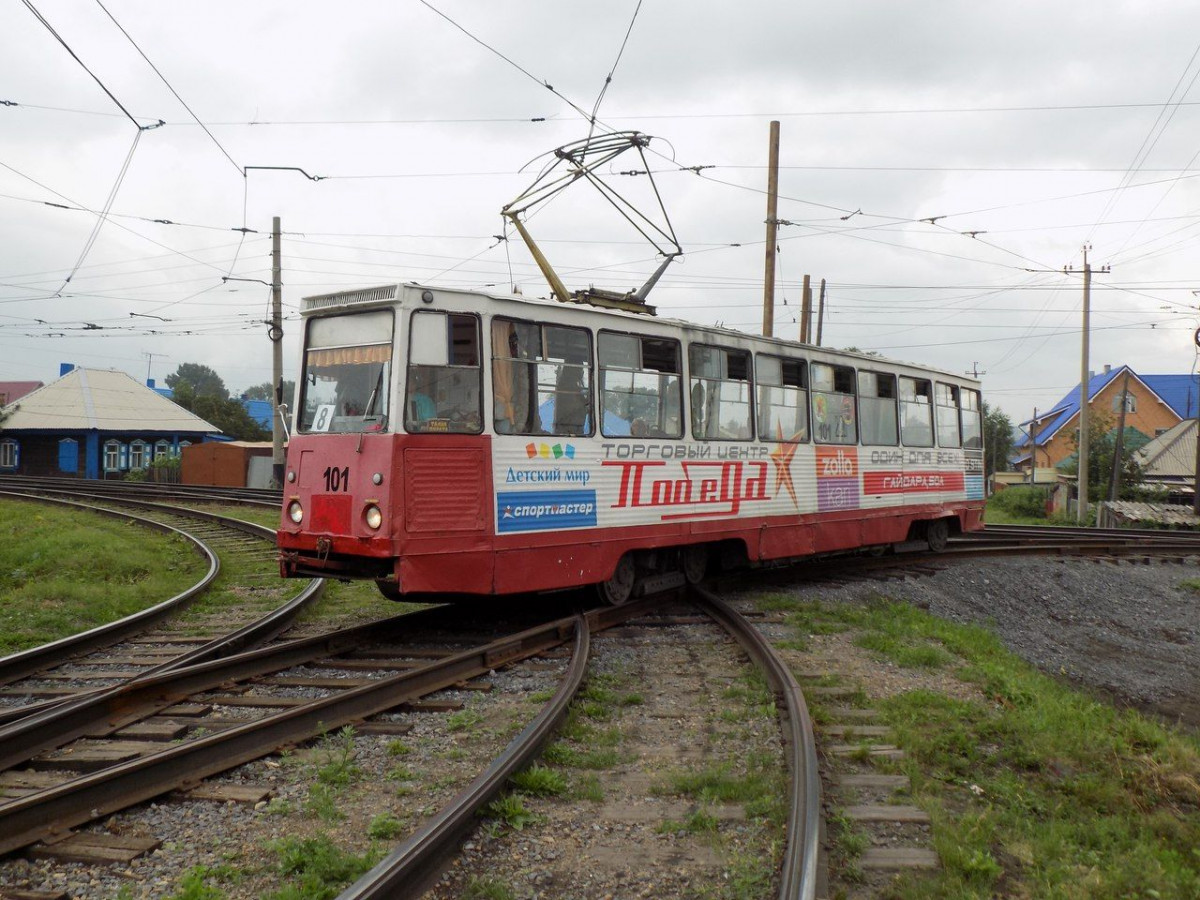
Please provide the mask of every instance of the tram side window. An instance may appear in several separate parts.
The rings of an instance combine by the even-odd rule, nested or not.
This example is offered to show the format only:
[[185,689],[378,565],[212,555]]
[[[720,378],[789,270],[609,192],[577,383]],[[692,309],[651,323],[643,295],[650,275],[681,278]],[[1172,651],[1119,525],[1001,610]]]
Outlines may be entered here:
[[855,374],[853,368],[813,362],[811,369],[813,429],[815,439],[818,443],[833,444],[857,444],[858,433],[855,404]]
[[462,433],[478,433],[482,431],[480,342],[478,318],[472,315],[421,310],[414,312],[411,320],[409,353],[405,397],[405,429],[411,433],[447,432]]
[[638,437],[677,438],[682,436],[682,402],[681,347],[679,341],[601,331],[597,340],[600,390],[602,398],[601,433],[607,437],[631,436]]
[[387,429],[390,397],[393,321],[393,314],[389,309],[316,318],[308,322],[298,426],[301,432],[350,432],[381,431]]
[[860,425],[863,445],[892,446],[898,445],[898,415],[896,377],[890,374],[860,371],[858,376]]
[[694,344],[689,347],[691,416],[693,436],[698,439],[729,440],[749,440],[753,438],[751,415],[751,372],[749,352],[730,348]]
[[809,438],[808,429],[808,409],[807,372],[806,361],[759,354],[756,360],[758,434],[760,439],[784,442],[807,442]]
[[961,389],[961,417],[963,444],[964,448],[971,449],[982,449],[983,445],[980,395],[978,391],[967,389]]
[[498,318],[492,324],[494,427],[498,434],[510,434],[584,436],[592,434],[592,403],[591,335],[587,329]]
[[936,383],[935,388],[938,444],[942,447],[962,447],[962,436],[960,427],[959,390],[958,386]]
[[901,433],[903,444],[910,447],[933,447],[932,384],[928,380],[900,377],[899,381]]

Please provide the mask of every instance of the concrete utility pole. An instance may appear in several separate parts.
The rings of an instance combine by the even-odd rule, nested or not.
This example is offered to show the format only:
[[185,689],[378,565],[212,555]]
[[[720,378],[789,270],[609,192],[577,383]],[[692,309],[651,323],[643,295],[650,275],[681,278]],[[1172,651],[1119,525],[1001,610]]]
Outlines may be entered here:
[[1031,453],[1030,484],[1032,486],[1036,484],[1036,457],[1037,447],[1036,442],[1038,414],[1035,407],[1033,413],[1033,418],[1030,424]]
[[1080,435],[1078,451],[1078,489],[1077,522],[1082,525],[1086,525],[1088,506],[1088,477],[1089,455],[1088,423],[1089,417],[1089,360],[1091,268],[1088,259],[1089,244],[1083,247],[1083,301],[1082,324],[1080,403],[1079,423]]
[[1123,453],[1123,442],[1128,399],[1129,368],[1125,369],[1120,402],[1120,408],[1115,445],[1109,498],[1110,502],[1116,502],[1119,498],[1122,457]]
[[282,325],[282,306],[280,218],[274,216],[272,235],[272,280],[271,289],[272,307],[269,334],[272,345],[273,381],[272,402],[272,447],[273,481],[275,487],[282,487],[284,480],[285,457],[284,452],[283,394]]
[[766,234],[764,292],[763,327],[762,332],[764,336],[773,336],[774,301],[776,256],[777,252],[776,238],[778,225],[777,217],[779,148],[780,128],[780,121],[771,121],[770,126]]
[[[1196,430],[1195,479],[1193,485],[1193,511],[1195,515],[1200,516],[1200,397],[1198,397],[1196,424]],[[1197,329],[1193,339],[1196,344],[1200,348],[1200,329]],[[1200,386],[1200,379],[1197,384]]]

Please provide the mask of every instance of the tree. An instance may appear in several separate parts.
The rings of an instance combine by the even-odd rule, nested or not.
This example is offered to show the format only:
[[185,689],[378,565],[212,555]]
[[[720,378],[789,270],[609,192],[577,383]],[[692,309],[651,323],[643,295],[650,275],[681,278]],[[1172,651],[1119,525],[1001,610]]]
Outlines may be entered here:
[[1014,443],[1013,438],[1013,424],[1007,415],[997,407],[992,407],[985,401],[982,406],[985,454],[985,479],[989,479],[994,473],[1009,470],[1008,460],[1012,453]]
[[[1110,495],[1114,457],[1116,448],[1116,429],[1111,415],[1093,405],[1089,413],[1088,433],[1089,439],[1087,487],[1089,499],[1106,500]],[[1126,427],[1123,439],[1119,499],[1129,499],[1138,497],[1138,489],[1144,478],[1144,472],[1134,455],[1134,450],[1146,443],[1148,439],[1135,429]],[[1079,433],[1077,429],[1071,439],[1076,454],[1058,465],[1064,473],[1078,475],[1078,451],[1080,444]]]
[[207,394],[197,394],[192,384],[187,381],[181,381],[174,388],[174,402],[215,426],[223,433],[236,440],[255,441],[265,441],[271,437],[271,433],[263,428],[252,418],[239,400]]
[[195,363],[182,363],[176,371],[166,377],[165,382],[176,394],[185,386],[190,387],[192,395],[198,397],[215,397],[227,400],[230,395],[223,381],[215,371],[206,365]]
[[[247,399],[253,400],[272,401],[273,385],[270,381],[251,386],[242,392],[241,396]],[[284,380],[282,385],[283,393],[282,399],[284,403],[290,404],[295,391],[295,381]]]

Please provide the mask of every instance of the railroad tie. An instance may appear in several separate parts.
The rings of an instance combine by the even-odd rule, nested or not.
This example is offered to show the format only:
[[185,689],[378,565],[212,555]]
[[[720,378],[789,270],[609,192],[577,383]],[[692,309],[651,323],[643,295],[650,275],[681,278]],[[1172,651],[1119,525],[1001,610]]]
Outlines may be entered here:
[[[843,807],[842,814],[851,821],[867,827],[907,826],[911,825],[930,826],[930,815],[916,806],[886,802],[884,798],[898,791],[907,791],[911,786],[908,776],[870,772],[835,774],[831,779],[839,789],[855,796],[872,798],[873,802],[861,802]],[[844,723],[821,726],[821,732],[831,737],[841,738],[847,742],[825,747],[826,752],[843,758],[865,753],[872,758],[901,759],[904,751],[890,744],[872,742],[890,736],[890,728],[866,723],[871,721],[870,710],[832,709],[832,716]],[[930,849],[916,846],[871,846],[864,850],[856,862],[862,869],[885,870],[935,868],[940,864],[937,854]],[[873,743],[850,743],[857,738]]]

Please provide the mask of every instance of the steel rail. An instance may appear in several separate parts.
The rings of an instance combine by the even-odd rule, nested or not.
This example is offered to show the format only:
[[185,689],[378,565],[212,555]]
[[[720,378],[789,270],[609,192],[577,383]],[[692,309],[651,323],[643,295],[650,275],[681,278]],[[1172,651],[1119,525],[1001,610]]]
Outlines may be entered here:
[[280,508],[282,493],[279,489],[241,488],[175,483],[113,481],[73,478],[69,479],[39,476],[0,475],[0,485],[13,487],[19,490],[45,490],[51,492],[77,491],[83,485],[94,491],[112,494],[141,494],[145,496],[170,496],[215,502],[227,502]]
[[[178,656],[151,667],[125,680],[121,684],[133,683],[161,673],[169,672],[220,659],[261,646],[286,630],[303,611],[323,593],[326,583],[324,579],[313,579],[291,600],[257,620],[231,633],[223,635]],[[79,701],[83,698],[96,697],[114,688],[110,686],[82,691],[71,696],[0,710],[0,737],[4,734],[4,727],[19,720],[26,719]]]
[[427,609],[307,638],[258,648],[206,662],[138,677],[49,704],[16,721],[0,725],[0,770],[12,768],[43,752],[85,735],[110,733],[183,700],[190,695],[310,662],[315,659],[346,652],[372,640],[380,640],[426,618],[437,618],[438,609]]
[[[155,624],[181,609],[215,580],[221,566],[213,550],[193,535],[167,524],[120,511],[36,495],[15,495],[0,489],[0,496],[16,496],[36,502],[77,507],[112,517],[130,519],[160,530],[176,533],[193,542],[210,562],[210,569],[204,580],[189,590],[158,605],[111,623],[0,659],[0,685],[8,684],[60,663],[64,657],[112,645]],[[312,579],[290,600],[257,620],[139,673],[133,680],[223,657],[260,645],[276,637],[288,628],[300,613],[321,596],[325,586],[324,579]],[[104,693],[109,688],[97,688],[69,698],[62,698],[0,710],[0,726],[58,708],[83,696]],[[216,522],[270,542],[274,541],[274,532],[264,526],[200,511],[175,512],[171,515]],[[147,504],[153,509],[162,509],[160,504]]]
[[1001,536],[1043,536],[1066,535],[1120,537],[1141,540],[1168,539],[1172,540],[1200,542],[1200,533],[1183,529],[1154,529],[1110,528],[1104,529],[1073,526],[1052,526],[994,524],[985,526],[984,531],[976,533],[986,537],[991,534]]
[[556,693],[537,716],[513,739],[487,769],[466,787],[436,816],[338,896],[338,900],[407,900],[420,896],[440,873],[449,854],[475,825],[478,811],[499,794],[508,780],[528,763],[542,747],[565,717],[570,703],[577,693],[587,669],[590,655],[590,637],[588,617],[581,615],[576,618],[572,659],[567,672]]
[[190,588],[160,603],[118,620],[23,651],[0,658],[0,685],[8,684],[61,662],[64,657],[109,645],[141,631],[177,612],[210,587],[220,571],[220,562],[214,551],[196,537],[171,526],[128,513],[88,506],[70,501],[0,491],[0,495],[38,502],[69,506],[112,517],[131,520],[158,530],[178,535],[189,541],[209,561],[209,567],[203,578]]
[[786,844],[781,870],[779,900],[814,900],[817,889],[821,793],[814,731],[801,688],[787,666],[757,629],[716,595],[694,585],[691,590],[694,602],[726,628],[765,672],[782,705],[785,741],[791,748],[788,761],[791,778]]
[[[395,675],[222,731],[214,733],[0,804],[0,853],[6,853],[175,789],[191,787],[204,778],[249,762],[284,746],[300,743],[518,660],[534,655],[566,642],[575,630],[573,617],[549,622]],[[150,678],[123,688],[148,692],[158,679],[201,681],[202,669],[229,664],[228,659]],[[643,611],[638,605],[629,605],[630,614]],[[119,690],[106,698],[111,702],[120,698]],[[252,658],[262,650],[240,655]],[[275,659],[269,671],[281,668]],[[113,711],[119,717],[121,710],[117,704]],[[178,700],[174,691],[167,700]]]

